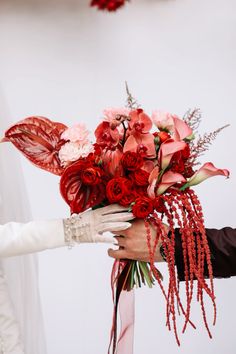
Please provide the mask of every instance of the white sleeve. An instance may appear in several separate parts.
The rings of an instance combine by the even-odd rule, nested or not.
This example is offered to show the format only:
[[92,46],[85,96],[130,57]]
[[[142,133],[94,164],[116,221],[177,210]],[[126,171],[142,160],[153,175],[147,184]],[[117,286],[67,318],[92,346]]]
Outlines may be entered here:
[[54,248],[61,247],[66,245],[65,240],[63,223],[62,219],[60,220],[38,221],[34,221],[24,224],[12,222],[8,223],[4,225],[0,225],[0,258],[14,256],[36,252],[42,251],[48,249]]
[[0,267],[0,353],[7,354],[24,354],[23,347],[20,334],[19,325],[16,319],[12,304],[10,298],[4,274]]

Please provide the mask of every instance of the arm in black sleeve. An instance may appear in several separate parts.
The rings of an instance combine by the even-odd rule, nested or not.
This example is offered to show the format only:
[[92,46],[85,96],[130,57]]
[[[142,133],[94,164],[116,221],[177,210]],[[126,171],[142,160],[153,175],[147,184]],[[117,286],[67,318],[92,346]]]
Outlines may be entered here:
[[[206,229],[206,233],[208,241],[211,254],[211,258],[213,270],[213,274],[215,278],[227,278],[232,276],[236,276],[236,229],[226,227],[219,230],[217,229]],[[175,260],[177,268],[178,276],[180,281],[184,280],[184,265],[183,258],[181,236],[178,228],[175,231],[176,248],[175,246]],[[208,276],[206,268],[205,270],[205,276]]]

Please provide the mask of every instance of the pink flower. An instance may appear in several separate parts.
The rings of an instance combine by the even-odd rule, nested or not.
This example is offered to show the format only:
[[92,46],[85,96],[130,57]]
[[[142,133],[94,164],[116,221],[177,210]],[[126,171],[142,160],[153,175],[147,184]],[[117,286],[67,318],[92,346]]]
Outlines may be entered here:
[[147,133],[149,134],[142,134],[130,135],[127,140],[124,146],[124,152],[129,151],[137,152],[141,151],[145,152],[146,156],[149,158],[155,158],[156,156],[156,151],[153,134]]
[[157,195],[161,195],[162,194],[170,187],[178,183],[186,182],[186,180],[181,174],[170,171],[167,171],[163,176],[157,190]]
[[113,130],[110,126],[110,123],[108,122],[103,121],[97,128],[95,131],[96,143],[102,147],[106,147],[110,149],[114,149],[119,143],[120,138],[120,134],[117,128],[113,128]]
[[128,131],[129,135],[125,143],[124,148],[124,152],[129,151],[133,151],[145,155],[149,158],[156,158],[156,151],[153,134],[149,133],[149,132],[152,127],[152,122],[150,118],[144,113],[142,109],[138,109],[130,112],[130,116],[129,129]]
[[129,123],[129,129],[131,130],[131,134],[135,134],[136,133],[141,134],[139,133],[144,134],[149,133],[152,127],[152,121],[147,114],[144,113],[142,109],[139,109],[131,111],[129,115],[131,119]]
[[160,164],[162,170],[167,168],[168,167],[173,156],[176,152],[180,151],[185,149],[186,145],[186,143],[181,141],[168,141],[167,139],[167,141],[161,144],[160,149],[158,155],[159,164]]
[[118,119],[117,121],[117,117],[122,116],[127,116],[128,118],[130,111],[130,109],[126,108],[108,108],[103,111],[104,117],[104,121],[108,121],[112,126],[113,127],[120,125],[121,122]]
[[78,142],[81,144],[86,144],[88,141],[89,132],[86,127],[85,124],[81,123],[79,123],[65,130],[61,136],[62,139],[71,141],[72,142]]
[[172,135],[174,140],[179,141],[184,139],[192,135],[192,130],[183,120],[179,118],[175,115],[171,115],[170,113],[158,111],[154,111],[152,115],[152,119],[155,125],[161,130],[168,130]]
[[157,184],[159,172],[159,167],[155,167],[152,171],[149,177],[149,185],[147,190],[148,196],[152,199],[154,199],[156,197],[155,193],[155,189]]
[[102,153],[101,158],[104,164],[104,168],[108,171],[107,172],[113,176],[123,176],[123,168],[121,163],[121,159],[123,155],[121,151],[117,148],[114,150],[106,150]]
[[59,158],[62,164],[62,166],[66,166],[72,162],[77,161],[78,159],[87,157],[90,153],[94,151],[94,149],[93,145],[89,142],[83,145],[79,143],[73,142],[67,142],[67,143],[63,145],[59,151]]
[[157,110],[152,113],[152,120],[159,130],[165,130],[172,131],[174,123],[173,122],[172,116],[170,113],[161,111],[159,110]]
[[203,165],[188,181],[186,187],[190,187],[198,184],[209,178],[217,175],[221,175],[226,177],[228,178],[230,174],[230,172],[226,169],[218,169],[210,162],[208,162]]

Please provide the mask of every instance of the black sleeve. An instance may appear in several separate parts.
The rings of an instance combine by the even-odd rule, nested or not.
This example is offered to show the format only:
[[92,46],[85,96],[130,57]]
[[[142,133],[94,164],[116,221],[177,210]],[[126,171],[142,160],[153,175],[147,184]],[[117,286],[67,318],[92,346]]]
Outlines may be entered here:
[[[236,229],[226,227],[219,230],[217,229],[206,229],[206,233],[210,249],[211,254],[211,258],[213,270],[213,274],[215,278],[227,278],[236,275]],[[184,280],[184,266],[182,250],[181,236],[178,228],[175,231],[175,240],[176,244],[175,251],[175,260],[177,268],[178,276],[180,281]],[[205,269],[205,276],[208,277],[207,269]]]

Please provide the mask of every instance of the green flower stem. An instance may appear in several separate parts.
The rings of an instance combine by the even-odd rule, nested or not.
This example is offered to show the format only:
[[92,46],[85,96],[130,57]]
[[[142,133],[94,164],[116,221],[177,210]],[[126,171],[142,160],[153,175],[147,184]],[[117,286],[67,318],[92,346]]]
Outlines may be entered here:
[[153,284],[153,282],[151,278],[150,277],[150,273],[146,262],[140,262],[142,261],[138,262],[139,264],[139,266],[143,273],[148,286],[151,288]]
[[181,187],[180,186],[180,191],[184,191],[185,189],[189,187],[189,183],[188,182],[186,183]]

